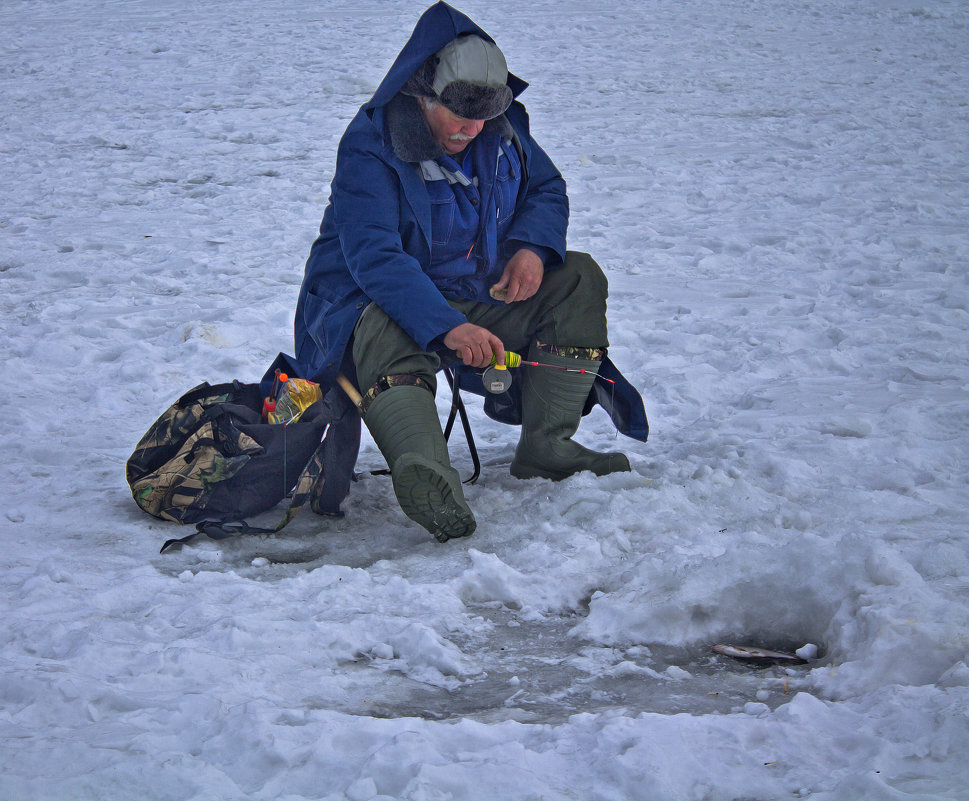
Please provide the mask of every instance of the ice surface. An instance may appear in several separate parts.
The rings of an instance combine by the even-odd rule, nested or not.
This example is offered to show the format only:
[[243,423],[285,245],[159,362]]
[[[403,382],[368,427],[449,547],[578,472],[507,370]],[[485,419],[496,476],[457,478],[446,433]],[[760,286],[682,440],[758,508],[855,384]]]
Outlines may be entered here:
[[[386,478],[356,483],[341,521],[305,514],[279,535],[156,553],[179,529],[144,516],[127,496],[122,465],[143,431],[176,396],[203,380],[257,379],[278,351],[292,351],[291,322],[303,266],[327,197],[336,144],[349,119],[375,88],[424,6],[408,2],[41,0],[0,5],[0,289],[5,414],[0,425],[0,530],[3,540],[0,801],[86,799],[306,799],[599,800],[964,799],[969,778],[969,280],[969,8],[956,0],[749,0],[722,4],[685,0],[458,4],[499,41],[513,71],[532,83],[525,96],[535,134],[565,174],[572,203],[570,247],[592,252],[610,276],[611,357],[644,394],[652,428],[648,445],[619,440],[600,411],[584,420],[579,439],[630,453],[631,474],[521,483],[507,475],[517,433],[471,410],[485,471],[468,493],[480,523],[473,538],[440,546],[399,512]],[[804,667],[755,669],[709,651],[715,641],[792,651],[815,643],[819,655]],[[378,451],[365,440],[361,467],[382,467]],[[465,475],[469,465],[457,434],[451,454]]]

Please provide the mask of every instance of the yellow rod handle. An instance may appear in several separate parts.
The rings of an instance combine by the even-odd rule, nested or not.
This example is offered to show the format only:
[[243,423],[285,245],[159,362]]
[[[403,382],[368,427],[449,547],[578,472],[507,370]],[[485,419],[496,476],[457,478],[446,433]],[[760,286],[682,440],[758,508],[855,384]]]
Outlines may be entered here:
[[[522,359],[520,355],[514,352],[505,350],[505,366],[513,368],[520,366]],[[493,355],[489,366],[497,366],[497,357]],[[460,352],[455,351],[455,355],[462,359]]]
[[362,414],[362,405],[363,401],[362,397],[354,385],[341,373],[337,375],[337,382],[350,399]]

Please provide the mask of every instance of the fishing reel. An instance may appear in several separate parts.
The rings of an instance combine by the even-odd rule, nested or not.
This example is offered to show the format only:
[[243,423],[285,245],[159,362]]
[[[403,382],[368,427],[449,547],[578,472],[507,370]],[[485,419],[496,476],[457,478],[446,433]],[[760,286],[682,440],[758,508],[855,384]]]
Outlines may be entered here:
[[501,365],[497,364],[497,357],[493,357],[490,365],[481,372],[484,389],[491,394],[500,394],[508,391],[514,381],[509,367],[518,367],[523,363],[520,354],[510,351],[505,351],[505,364]]
[[483,384],[486,391],[492,394],[500,394],[508,391],[513,382],[512,374],[508,369],[506,365],[491,365],[484,370],[481,375]]
[[[520,354],[510,351],[505,351],[505,364],[501,365],[497,364],[497,357],[493,356],[490,365],[481,372],[484,389],[490,394],[500,394],[508,391],[514,381],[508,367],[518,367],[523,363]],[[456,355],[461,356],[457,351]]]

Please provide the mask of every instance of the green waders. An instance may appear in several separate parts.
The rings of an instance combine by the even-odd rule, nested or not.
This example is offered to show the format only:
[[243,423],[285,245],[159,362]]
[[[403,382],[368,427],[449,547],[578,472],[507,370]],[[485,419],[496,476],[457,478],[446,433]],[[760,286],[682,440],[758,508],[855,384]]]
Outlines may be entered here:
[[[563,265],[546,272],[538,293],[527,301],[504,305],[450,300],[451,306],[465,314],[469,321],[490,329],[511,351],[528,352],[534,361],[586,372],[568,372],[560,369],[525,367],[519,371],[523,385],[523,432],[510,472],[520,478],[542,477],[557,480],[587,469],[599,475],[631,468],[624,454],[596,453],[572,441],[599,365],[593,358],[574,358],[574,352],[590,355],[607,347],[606,315],[607,281],[599,266],[587,254],[570,251]],[[359,319],[353,334],[352,355],[361,391],[370,397],[363,419],[390,467],[398,500],[406,515],[430,531],[440,541],[472,534],[476,525],[457,473],[451,468],[433,397],[440,358],[425,351],[375,304],[369,304]],[[536,349],[535,341],[573,345],[552,349],[565,356]]]

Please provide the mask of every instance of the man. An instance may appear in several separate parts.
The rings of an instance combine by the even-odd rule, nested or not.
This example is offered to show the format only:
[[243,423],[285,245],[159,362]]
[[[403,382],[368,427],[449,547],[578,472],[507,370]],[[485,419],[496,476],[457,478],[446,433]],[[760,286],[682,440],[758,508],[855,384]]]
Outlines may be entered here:
[[308,261],[296,315],[297,358],[328,384],[342,371],[353,376],[365,398],[364,420],[391,469],[395,493],[404,512],[441,541],[472,534],[476,524],[449,456],[435,407],[436,372],[449,357],[477,368],[504,361],[506,347],[557,369],[529,368],[521,376],[521,436],[510,471],[515,477],[561,479],[587,469],[599,475],[631,469],[623,453],[598,453],[571,441],[608,344],[605,314],[607,281],[589,255],[566,251],[568,204],[563,177],[531,137],[525,108],[514,99],[528,84],[508,72],[504,56],[488,35],[464,15],[442,2],[427,10],[371,100],[361,108],[341,140],[329,203]]

